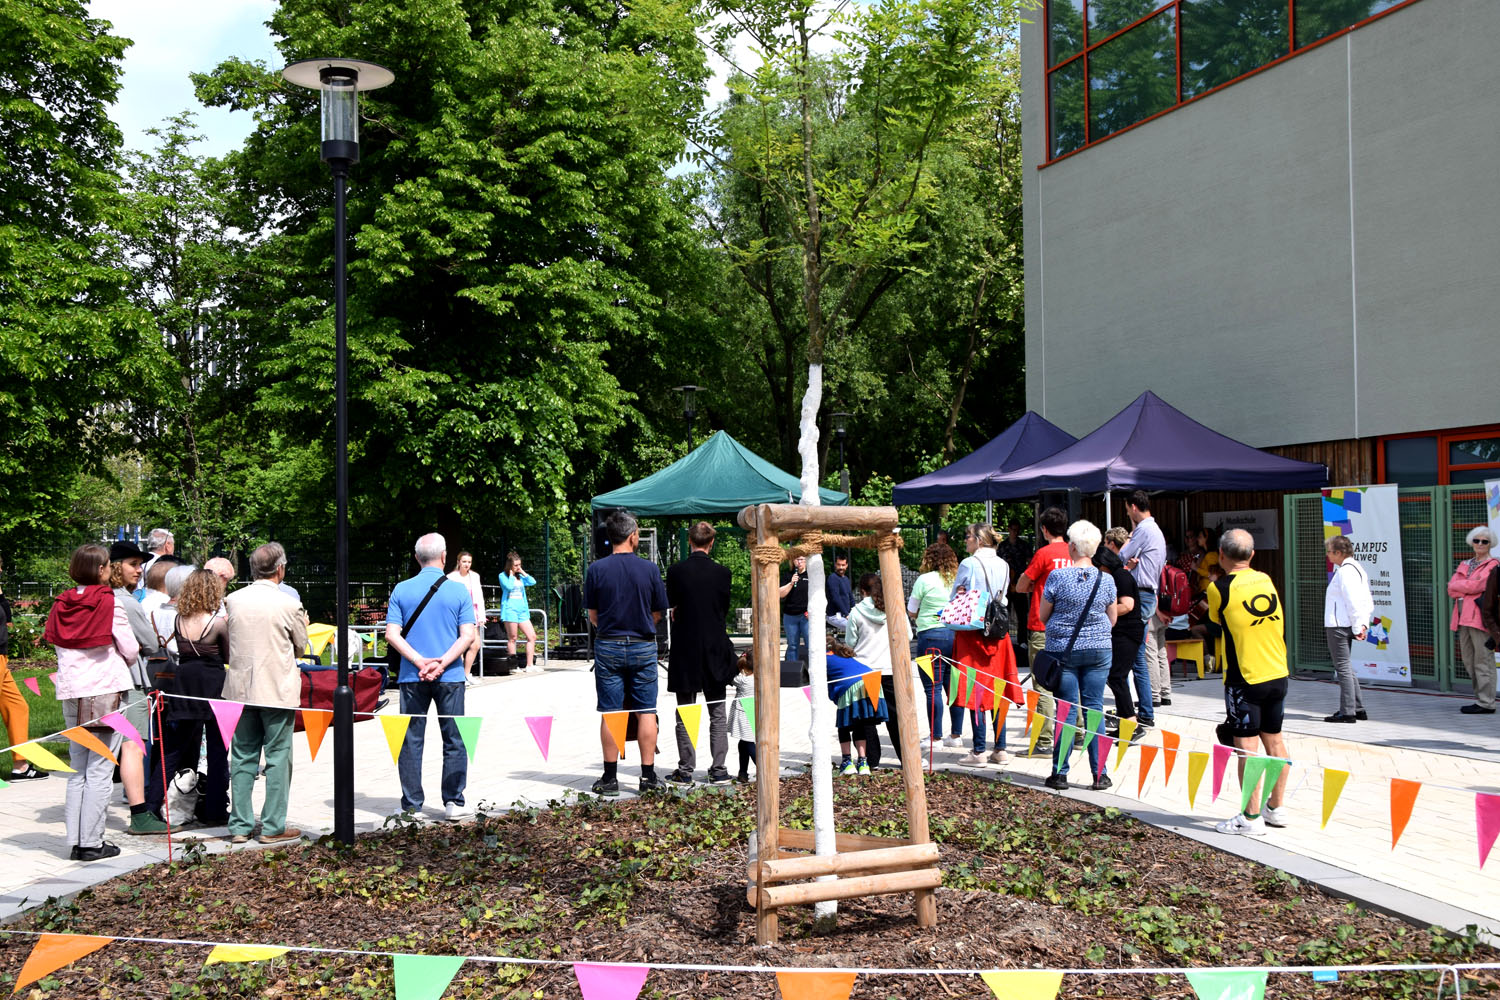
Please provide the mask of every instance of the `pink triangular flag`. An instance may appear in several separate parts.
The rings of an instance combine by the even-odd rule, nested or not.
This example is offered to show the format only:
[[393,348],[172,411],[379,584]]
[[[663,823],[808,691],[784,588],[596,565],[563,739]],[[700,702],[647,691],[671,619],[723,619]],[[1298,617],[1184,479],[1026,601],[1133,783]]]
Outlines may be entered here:
[[1500,832],[1500,794],[1476,793],[1475,804],[1480,866],[1483,867]]
[[554,718],[550,716],[543,717],[526,717],[525,720],[534,738],[545,761],[548,757],[550,742],[550,732]]
[[1233,753],[1233,748],[1217,743],[1213,748],[1212,801],[1216,801],[1219,796],[1222,786],[1228,761]]
[[208,703],[214,714],[227,752],[230,748],[233,734],[244,708],[242,703],[230,701],[211,700]]
[[[1099,765],[1099,771],[1102,771],[1107,762],[1109,752],[1114,743],[1113,739],[1101,732],[1097,737],[1097,750]],[[1096,772],[1095,777],[1099,777],[1099,772]]]
[[801,689],[804,694],[810,703],[812,699],[812,691],[811,686],[803,686]]
[[140,749],[143,756],[147,756],[147,750],[143,739],[137,728],[131,723],[119,712],[114,712],[102,717],[99,722],[113,729],[126,738],[135,742]]
[[37,678],[33,677],[25,677],[22,682],[32,691],[32,693],[40,698],[41,694]]
[[649,965],[611,965],[576,963],[573,968],[584,1000],[636,1000],[650,971]]
[[50,682],[56,689],[58,672],[55,671],[47,675]]
[[1055,698],[1055,717],[1056,721],[1054,733],[1054,743],[1062,744],[1062,735],[1071,718],[1073,704],[1059,698]]

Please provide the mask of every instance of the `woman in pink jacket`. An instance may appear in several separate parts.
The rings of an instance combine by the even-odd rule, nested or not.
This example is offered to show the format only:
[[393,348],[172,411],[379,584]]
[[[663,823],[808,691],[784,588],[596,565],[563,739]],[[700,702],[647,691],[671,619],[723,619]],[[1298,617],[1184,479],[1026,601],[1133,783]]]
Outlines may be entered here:
[[1488,635],[1481,617],[1479,601],[1484,592],[1490,576],[1500,564],[1491,554],[1494,538],[1488,526],[1482,525],[1471,530],[1466,537],[1474,552],[1473,557],[1460,563],[1447,585],[1447,592],[1455,601],[1450,623],[1465,669],[1473,680],[1475,704],[1462,706],[1461,712],[1465,714],[1493,714],[1496,710],[1496,671],[1494,655],[1485,645]]

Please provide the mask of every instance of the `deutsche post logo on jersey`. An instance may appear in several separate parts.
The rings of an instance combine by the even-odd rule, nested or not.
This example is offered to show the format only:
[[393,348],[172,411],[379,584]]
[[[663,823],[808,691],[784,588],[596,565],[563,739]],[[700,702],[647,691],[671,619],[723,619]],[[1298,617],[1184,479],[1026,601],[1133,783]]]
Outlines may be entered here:
[[1244,609],[1253,619],[1250,623],[1251,627],[1258,626],[1267,621],[1280,622],[1279,605],[1277,595],[1273,593],[1257,594],[1248,600],[1241,602]]

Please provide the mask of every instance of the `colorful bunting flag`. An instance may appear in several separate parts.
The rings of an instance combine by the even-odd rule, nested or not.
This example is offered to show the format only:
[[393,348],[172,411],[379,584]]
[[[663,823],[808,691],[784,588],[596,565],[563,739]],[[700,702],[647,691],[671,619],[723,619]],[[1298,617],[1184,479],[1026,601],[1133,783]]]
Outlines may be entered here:
[[1034,755],[1039,738],[1045,721],[1041,713],[1037,712],[1031,716],[1031,722],[1029,738],[1028,756]]
[[810,704],[812,700],[812,690],[810,685],[804,685],[801,689]]
[[916,657],[915,663],[920,670],[924,674],[930,679],[934,678],[933,669],[933,657],[930,655]]
[[1421,786],[1420,782],[1397,778],[1392,778],[1390,788],[1390,806],[1392,830],[1392,844],[1393,850],[1410,818],[1416,798]]
[[1321,828],[1326,828],[1330,818],[1349,776],[1349,772],[1345,771],[1325,768],[1324,773],[1322,803],[1322,819]]
[[1478,840],[1479,864],[1482,869],[1500,832],[1500,795],[1488,793],[1476,793],[1475,798],[1476,825]]
[[1098,734],[1098,746],[1097,750],[1098,768],[1095,773],[1096,780],[1104,770],[1107,764],[1109,751],[1112,746],[1114,741],[1107,735],[1102,732]]
[[1120,719],[1118,741],[1116,751],[1115,766],[1118,771],[1125,754],[1131,745],[1132,739],[1137,728],[1137,722],[1134,718]]
[[755,701],[754,696],[746,696],[738,699],[739,703],[746,715],[749,726],[753,732],[756,728]]
[[23,682],[32,692],[37,697],[41,696],[38,679],[34,677],[25,677]]
[[697,748],[701,734],[701,723],[703,711],[703,705],[699,703],[680,705],[676,709],[692,746]]
[[1087,709],[1085,715],[1085,731],[1081,749],[1086,753],[1093,740],[1101,731],[1103,716],[1102,710],[1096,709]]
[[13,750],[25,760],[45,770],[75,773],[75,769],[35,741],[14,746]]
[[1060,699],[1056,703],[1058,707],[1058,720],[1053,740],[1060,750],[1059,760],[1066,761],[1071,753],[1076,736],[1077,726],[1071,722],[1076,706]]
[[604,713],[603,720],[615,744],[617,751],[622,755],[625,748],[629,713],[624,711],[618,711]]
[[584,1000],[636,1000],[650,971],[649,965],[616,965],[575,963],[574,970]]
[[470,762],[474,759],[478,736],[482,721],[482,716],[470,716],[464,715],[454,719]]
[[1025,693],[1025,701],[1027,712],[1027,727],[1031,726],[1032,720],[1036,713],[1039,701],[1039,693],[1034,690],[1027,690]]
[[999,1000],[1054,1000],[1060,990],[1063,973],[1038,970],[1006,970],[980,973],[981,978]]
[[140,750],[143,756],[147,756],[145,743],[137,728],[119,712],[113,712],[99,719],[100,724],[108,726],[134,742]]
[[218,700],[213,700],[208,703],[216,719],[220,733],[224,743],[226,751],[230,749],[234,732],[245,706],[238,702]]
[[1233,748],[1217,743],[1212,749],[1213,769],[1211,802],[1216,802],[1221,792],[1227,764],[1233,752]]
[[1249,799],[1259,785],[1266,770],[1267,758],[1258,755],[1248,757],[1245,761],[1243,771],[1241,775],[1241,803],[1240,808],[1242,812],[1248,811]]
[[550,732],[553,721],[552,715],[542,717],[526,717],[525,721],[543,757],[544,761],[548,759],[550,740]]
[[47,678],[54,688],[55,689],[57,685],[58,672],[55,671],[47,675]]
[[1188,785],[1190,805],[1190,809],[1195,807],[1195,798],[1209,761],[1209,752],[1191,751],[1188,754]]
[[326,732],[331,723],[333,715],[332,711],[317,709],[302,709],[301,712],[311,758],[315,760]]
[[1138,774],[1138,798],[1142,795],[1144,786],[1159,748],[1153,744],[1141,744],[1140,749],[1140,758]]
[[878,707],[881,697],[881,675],[877,672],[870,672],[863,675],[863,682],[867,696],[872,705]]
[[1263,1000],[1267,981],[1267,972],[1259,970],[1225,970],[1189,971],[1186,975],[1199,1000]]
[[1266,763],[1264,769],[1264,777],[1262,783],[1262,807],[1266,805],[1282,775],[1283,770],[1287,765],[1287,761],[1279,758],[1266,758]]
[[117,766],[119,761],[109,747],[82,726],[76,726],[62,732],[62,736],[108,759]]
[[110,937],[45,933],[40,936],[18,974],[12,993],[19,993],[24,987],[43,978],[51,973],[100,949],[113,941]]
[[978,678],[978,669],[968,671],[966,675],[966,689],[964,705],[970,707],[979,707],[974,703],[975,694]]
[[1073,704],[1061,698],[1055,698],[1055,726],[1053,736],[1055,744],[1061,742],[1062,734],[1065,728],[1072,729],[1070,722],[1072,715]]
[[853,972],[811,971],[807,972],[791,971],[777,973],[778,986],[783,1000],[848,1000],[857,974]]
[[222,963],[242,963],[269,960],[285,954],[291,949],[286,947],[248,944],[222,944],[214,946],[204,963],[205,966]]
[[404,739],[412,717],[408,715],[382,715],[378,717],[381,722],[393,762],[399,766],[399,755],[404,744]]
[[962,664],[953,663],[948,672],[948,692],[950,705],[962,705],[959,695],[959,689],[964,668]]
[[1178,733],[1162,730],[1162,737],[1163,752],[1165,771],[1164,784],[1169,784],[1180,746],[1180,737]]
[[465,961],[464,956],[451,956],[396,954],[393,958],[394,982],[396,1000],[440,1000],[451,982]]

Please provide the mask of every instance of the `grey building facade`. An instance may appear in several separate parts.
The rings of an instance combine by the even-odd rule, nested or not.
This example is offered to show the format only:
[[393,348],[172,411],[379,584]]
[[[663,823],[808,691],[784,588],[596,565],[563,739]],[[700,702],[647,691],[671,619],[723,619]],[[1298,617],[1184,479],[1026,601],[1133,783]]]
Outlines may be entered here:
[[1365,440],[1382,477],[1394,482],[1405,435],[1431,442],[1439,475],[1456,482],[1500,476],[1500,455],[1478,447],[1473,470],[1450,460],[1449,441],[1500,439],[1500,62],[1500,0],[1050,0],[1022,29],[1027,405],[1075,435],[1087,433],[1148,387],[1213,428],[1261,448]]

